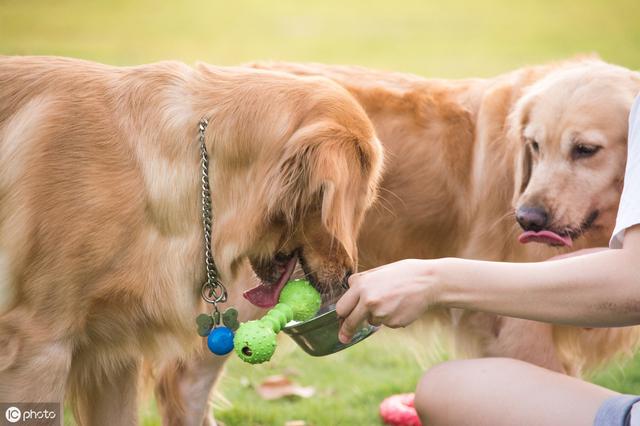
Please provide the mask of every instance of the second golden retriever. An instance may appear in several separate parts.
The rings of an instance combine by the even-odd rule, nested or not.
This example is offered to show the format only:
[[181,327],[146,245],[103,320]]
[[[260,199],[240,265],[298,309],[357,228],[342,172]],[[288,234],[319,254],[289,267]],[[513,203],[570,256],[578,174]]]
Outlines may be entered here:
[[[381,187],[381,198],[385,208],[374,208],[368,213],[359,241],[361,265],[367,268],[404,258],[428,258],[452,256],[505,261],[537,261],[574,249],[607,245],[614,223],[624,175],[629,108],[640,89],[640,74],[590,57],[523,69],[496,78],[455,81],[428,80],[406,74],[377,72],[359,68],[288,64],[255,64],[261,68],[285,70],[300,75],[324,75],[344,85],[361,103],[371,118],[389,156]],[[510,356],[572,374],[593,366],[635,343],[635,331],[624,329],[583,330],[468,312],[452,313],[459,346],[471,354],[487,356]]]
[[[361,268],[365,269],[405,258],[434,258],[451,256],[506,261],[538,261],[574,249],[606,245],[612,230],[624,173],[628,113],[634,97],[640,90],[640,74],[624,68],[587,58],[522,69],[492,79],[431,80],[408,74],[375,71],[360,67],[283,63],[259,63],[252,66],[300,75],[329,77],[349,90],[367,111],[385,148],[386,164],[378,202],[369,210],[358,241]],[[637,328],[603,329],[593,330],[553,325],[474,312],[455,311],[446,313],[454,331],[459,352],[476,356],[505,356],[524,360],[558,371],[575,375],[635,346],[638,334]],[[216,380],[221,362],[205,356],[182,365],[179,369],[166,369],[158,388],[163,400],[174,408],[168,417],[180,423],[195,424],[202,420],[204,407],[186,403]]]

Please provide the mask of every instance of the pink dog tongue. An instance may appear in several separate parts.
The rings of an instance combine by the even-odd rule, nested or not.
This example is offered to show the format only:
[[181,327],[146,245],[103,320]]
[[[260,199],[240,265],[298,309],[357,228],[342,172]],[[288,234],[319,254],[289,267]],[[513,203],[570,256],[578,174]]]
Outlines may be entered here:
[[281,292],[291,276],[297,263],[297,258],[295,255],[286,265],[283,273],[276,283],[272,285],[260,284],[253,288],[244,292],[243,297],[256,306],[264,308],[271,308],[277,304]]
[[519,242],[525,244],[531,242],[536,242],[543,243],[555,246],[563,246],[572,247],[572,241],[570,237],[566,236],[561,236],[552,231],[544,230],[539,232],[529,231],[524,232],[518,237]]

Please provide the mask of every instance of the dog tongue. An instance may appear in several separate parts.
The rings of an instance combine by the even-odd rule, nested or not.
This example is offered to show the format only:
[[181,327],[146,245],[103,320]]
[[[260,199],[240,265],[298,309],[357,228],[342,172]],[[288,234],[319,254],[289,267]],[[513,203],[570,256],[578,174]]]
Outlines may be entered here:
[[263,308],[271,308],[277,304],[281,292],[291,276],[297,263],[297,257],[293,256],[288,262],[282,275],[275,284],[268,285],[262,283],[251,289],[244,292],[243,297],[256,306]]
[[561,246],[572,247],[572,241],[570,237],[566,236],[561,236],[552,231],[544,230],[539,232],[529,231],[524,232],[518,237],[519,242],[525,244],[531,242],[537,242],[546,244],[554,246]]

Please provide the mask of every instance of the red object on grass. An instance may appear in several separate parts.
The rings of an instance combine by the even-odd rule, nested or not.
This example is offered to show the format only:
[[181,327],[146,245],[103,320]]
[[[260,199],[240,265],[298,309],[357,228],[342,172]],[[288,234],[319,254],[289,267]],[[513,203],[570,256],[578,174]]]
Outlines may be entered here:
[[388,425],[393,426],[422,426],[421,422],[414,407],[414,393],[409,393],[407,394],[400,394],[391,396],[383,400],[380,405],[379,412],[383,422]]

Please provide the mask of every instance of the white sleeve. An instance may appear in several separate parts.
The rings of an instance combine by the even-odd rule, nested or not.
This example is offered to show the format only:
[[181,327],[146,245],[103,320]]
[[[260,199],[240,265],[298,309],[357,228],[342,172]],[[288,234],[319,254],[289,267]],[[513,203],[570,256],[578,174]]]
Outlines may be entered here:
[[610,248],[621,248],[624,237],[624,233],[625,229],[640,223],[640,96],[638,96],[635,101],[630,113],[629,120],[628,151],[624,181],[624,187],[621,198],[615,227],[609,244]]

